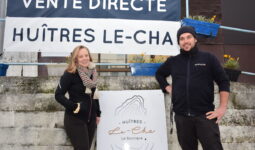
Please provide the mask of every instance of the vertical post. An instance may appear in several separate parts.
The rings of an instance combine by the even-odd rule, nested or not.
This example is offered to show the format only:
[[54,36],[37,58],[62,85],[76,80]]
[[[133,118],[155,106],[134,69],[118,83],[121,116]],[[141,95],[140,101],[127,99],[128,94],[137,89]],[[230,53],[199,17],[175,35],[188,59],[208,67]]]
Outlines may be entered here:
[[186,18],[189,18],[189,0],[186,0]]
[[[101,55],[102,54],[98,53],[98,63],[101,63]],[[101,68],[101,66],[98,66],[99,71]],[[98,72],[99,77],[101,74],[101,72]]]
[[5,23],[6,13],[6,7],[7,1],[5,0],[0,0],[0,54],[4,53],[3,52],[3,48],[4,34]]
[[[125,54],[125,64],[128,63],[128,54]],[[126,69],[129,67],[127,66],[123,67]],[[127,74],[129,73],[125,72],[125,76],[127,76]]]

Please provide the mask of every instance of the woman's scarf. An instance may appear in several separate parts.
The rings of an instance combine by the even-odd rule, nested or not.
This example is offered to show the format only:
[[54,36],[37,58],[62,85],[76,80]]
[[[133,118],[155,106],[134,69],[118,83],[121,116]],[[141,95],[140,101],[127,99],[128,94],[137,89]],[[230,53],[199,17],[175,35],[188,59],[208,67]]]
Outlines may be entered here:
[[96,89],[97,83],[97,73],[96,69],[95,64],[91,62],[89,66],[87,67],[79,66],[77,67],[78,73],[80,77],[82,80],[83,84],[86,88],[86,89],[85,93],[90,94],[92,93],[91,89],[95,88],[96,90],[95,92],[94,93],[93,99],[98,99],[97,89]]

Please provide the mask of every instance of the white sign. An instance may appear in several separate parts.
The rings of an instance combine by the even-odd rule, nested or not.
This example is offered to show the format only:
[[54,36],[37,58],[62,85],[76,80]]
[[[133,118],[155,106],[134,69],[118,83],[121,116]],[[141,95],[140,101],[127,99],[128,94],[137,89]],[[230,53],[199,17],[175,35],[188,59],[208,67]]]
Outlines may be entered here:
[[128,91],[100,91],[100,105],[102,113],[100,123],[98,127],[97,134],[97,150],[168,150],[167,141],[167,134],[165,114],[164,98],[163,93],[159,90],[130,90]]
[[175,55],[179,53],[179,49],[176,39],[176,33],[180,25],[180,9],[181,7],[180,0],[117,0],[105,0],[101,1],[97,0],[8,0],[7,5],[4,44],[4,51],[38,52],[55,54],[60,53],[56,56],[64,56],[61,54],[68,54],[78,45],[84,45],[91,49],[91,53],[114,54],[134,54],[161,55]]
[[172,55],[177,55],[179,52],[179,48],[177,43],[176,34],[180,26],[180,22],[170,21],[137,20],[113,19],[94,19],[88,18],[85,20],[81,18],[37,18],[7,17],[6,22],[4,49],[6,51],[24,51],[29,52],[33,51],[48,52],[48,53],[55,52],[70,54],[74,47],[81,44],[89,47],[92,53],[123,54],[135,54]]

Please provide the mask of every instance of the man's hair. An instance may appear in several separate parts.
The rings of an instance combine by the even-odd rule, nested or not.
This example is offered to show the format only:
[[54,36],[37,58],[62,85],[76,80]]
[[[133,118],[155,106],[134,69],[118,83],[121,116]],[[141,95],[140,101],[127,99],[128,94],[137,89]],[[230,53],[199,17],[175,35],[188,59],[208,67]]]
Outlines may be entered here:
[[194,28],[191,26],[183,26],[178,30],[177,35],[177,41],[179,45],[179,41],[181,34],[185,33],[189,33],[193,35],[193,37],[197,39],[197,35]]

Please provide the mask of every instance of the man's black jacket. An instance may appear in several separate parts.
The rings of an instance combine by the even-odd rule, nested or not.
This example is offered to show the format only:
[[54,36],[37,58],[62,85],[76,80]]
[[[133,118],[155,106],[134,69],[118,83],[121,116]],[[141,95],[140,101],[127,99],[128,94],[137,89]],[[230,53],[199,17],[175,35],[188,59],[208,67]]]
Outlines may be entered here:
[[229,91],[229,81],[224,71],[216,57],[210,53],[199,51],[197,47],[195,47],[190,51],[188,52],[181,50],[181,52],[178,56],[171,57],[164,63],[160,66],[156,73],[156,78],[160,85],[161,89],[165,92],[165,87],[169,84],[165,78],[171,75],[172,79],[172,99],[174,112],[178,114],[187,115],[200,115],[204,114],[209,111],[214,111],[214,106],[213,102],[214,100],[214,80],[219,87],[219,91]]

